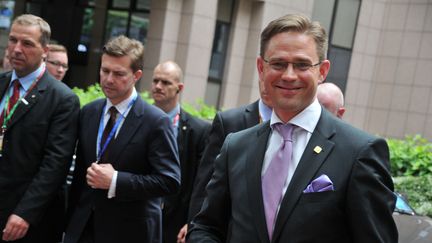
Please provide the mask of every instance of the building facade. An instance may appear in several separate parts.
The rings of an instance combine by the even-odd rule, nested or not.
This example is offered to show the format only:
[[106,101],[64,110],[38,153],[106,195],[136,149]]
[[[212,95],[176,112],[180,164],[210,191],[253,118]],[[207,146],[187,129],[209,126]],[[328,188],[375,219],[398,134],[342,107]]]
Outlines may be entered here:
[[[46,19],[53,28],[53,39],[68,47],[71,67],[66,78],[66,83],[71,86],[85,87],[98,81],[100,49],[109,37],[122,34],[141,40],[145,45],[144,76],[137,86],[139,90],[148,90],[151,84],[152,71],[156,64],[169,59],[177,62],[183,68],[185,88],[181,100],[193,104],[198,98],[223,110],[252,102],[259,97],[256,60],[259,50],[259,34],[266,24],[273,19],[288,13],[303,13],[324,24],[329,33],[329,58],[332,63],[331,72],[326,81],[336,83],[345,92],[346,106],[345,120],[360,128],[385,137],[402,138],[406,135],[418,133],[432,140],[432,101],[431,97],[432,81],[430,73],[432,69],[432,0],[426,0],[152,0],[17,0],[0,3],[14,2],[14,14],[33,13]],[[7,28],[0,28],[0,40],[7,40]]]

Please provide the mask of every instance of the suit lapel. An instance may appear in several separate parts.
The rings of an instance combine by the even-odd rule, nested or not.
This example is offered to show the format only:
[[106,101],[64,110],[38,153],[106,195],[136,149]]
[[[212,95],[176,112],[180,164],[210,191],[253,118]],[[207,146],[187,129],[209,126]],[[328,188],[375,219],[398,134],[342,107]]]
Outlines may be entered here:
[[[321,117],[306,147],[284,196],[277,218],[273,238],[275,241],[283,230],[283,226],[287,221],[303,192],[303,191],[312,180],[323,163],[332,150],[334,145],[329,139],[335,132],[332,122],[328,120],[329,114],[323,110]],[[322,148],[320,153],[315,152],[314,148],[318,146]]]
[[182,159],[184,153],[183,152],[185,148],[182,146],[188,144],[188,136],[190,127],[189,126],[188,122],[188,118],[183,110],[181,110],[180,113],[180,117],[178,129],[177,138],[178,151],[179,153],[180,161],[186,161]]
[[[10,128],[26,114],[27,114],[32,107],[36,104],[43,94],[47,88],[48,84],[47,76],[47,72],[44,73],[44,74],[38,82],[36,86],[27,94],[19,104],[11,118],[11,119],[7,126]],[[23,100],[27,101],[28,102],[23,102]]]
[[92,153],[93,159],[89,161],[91,162],[96,161],[97,153],[96,155],[97,150],[96,146],[100,146],[97,143],[97,139],[100,122],[102,118],[103,114],[103,110],[106,104],[106,99],[103,99],[98,103],[94,106],[90,112],[90,115],[88,120],[83,122],[82,126],[87,126],[86,131],[86,135],[85,133],[87,143],[86,143],[89,149]]
[[112,162],[114,167],[118,166],[118,158],[124,148],[129,142],[132,137],[136,131],[142,123],[141,117],[145,111],[144,103],[139,96],[138,97],[124,121],[118,133],[117,137],[110,145],[110,158],[112,158]]
[[270,133],[270,129],[269,122],[259,125],[260,126],[256,133],[257,137],[256,142],[253,146],[250,146],[246,163],[247,187],[248,196],[251,207],[251,211],[255,213],[257,217],[253,217],[257,228],[260,239],[260,242],[268,242],[269,240],[266,225],[264,209],[262,196],[261,179],[261,174],[262,166],[267,145],[268,139]]

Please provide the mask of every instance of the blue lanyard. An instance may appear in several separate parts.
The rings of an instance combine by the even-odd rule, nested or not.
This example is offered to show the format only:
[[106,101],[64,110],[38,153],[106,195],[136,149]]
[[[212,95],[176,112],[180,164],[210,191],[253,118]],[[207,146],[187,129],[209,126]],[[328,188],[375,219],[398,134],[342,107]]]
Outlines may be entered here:
[[[126,113],[131,107],[135,102],[137,98],[137,96],[135,96],[129,103],[126,110],[122,113],[120,117],[117,119],[115,124],[111,130],[104,144],[102,146],[101,141],[102,143],[101,139],[104,128],[104,113],[101,118],[99,126],[97,140],[98,138],[99,144],[98,143],[99,150],[97,156],[97,158],[96,163],[100,162],[100,159],[102,155],[105,151],[109,143],[113,137],[117,130],[120,124],[124,118]],[[103,111],[105,111],[106,106],[105,104]]]

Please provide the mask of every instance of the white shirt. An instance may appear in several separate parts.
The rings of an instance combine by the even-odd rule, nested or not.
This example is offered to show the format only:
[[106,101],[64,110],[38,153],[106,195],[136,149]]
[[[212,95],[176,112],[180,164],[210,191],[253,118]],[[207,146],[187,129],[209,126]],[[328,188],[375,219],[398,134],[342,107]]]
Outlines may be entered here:
[[[293,140],[293,148],[292,161],[289,167],[288,175],[285,184],[283,188],[283,196],[286,191],[298,164],[317,124],[321,114],[321,107],[316,98],[313,103],[307,107],[300,113],[291,119],[288,123],[295,125],[292,136]],[[271,161],[283,140],[282,136],[277,132],[273,132],[273,127],[272,129],[267,148],[265,154],[261,175],[263,176]],[[277,115],[273,110],[270,120],[270,125],[280,122],[282,122]]]
[[[116,131],[114,138],[116,138],[132,106],[129,107],[129,103],[138,95],[135,88],[133,88],[133,90],[130,96],[115,106],[118,111],[118,115],[117,118],[118,120],[120,116],[124,116],[120,123]],[[110,187],[108,193],[108,198],[112,198],[115,197],[116,188],[116,184],[118,173],[118,171],[114,171],[113,177],[111,181]],[[104,110],[103,122],[104,126],[105,129],[106,124],[107,124],[110,117],[109,109],[113,106],[112,102],[108,99]],[[100,139],[102,139],[98,136],[96,148],[97,148],[96,154],[100,153],[99,152],[99,147]]]

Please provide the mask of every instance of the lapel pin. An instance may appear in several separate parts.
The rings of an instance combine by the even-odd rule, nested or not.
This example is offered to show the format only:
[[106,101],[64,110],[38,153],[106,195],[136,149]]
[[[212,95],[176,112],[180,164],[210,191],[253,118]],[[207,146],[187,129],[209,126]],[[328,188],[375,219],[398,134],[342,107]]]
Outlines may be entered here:
[[187,128],[188,127],[184,126],[183,125],[182,130],[186,130]]
[[315,153],[319,154],[322,150],[323,149],[319,146],[315,146],[314,151]]
[[31,97],[31,98],[35,98],[35,97],[34,93]]

